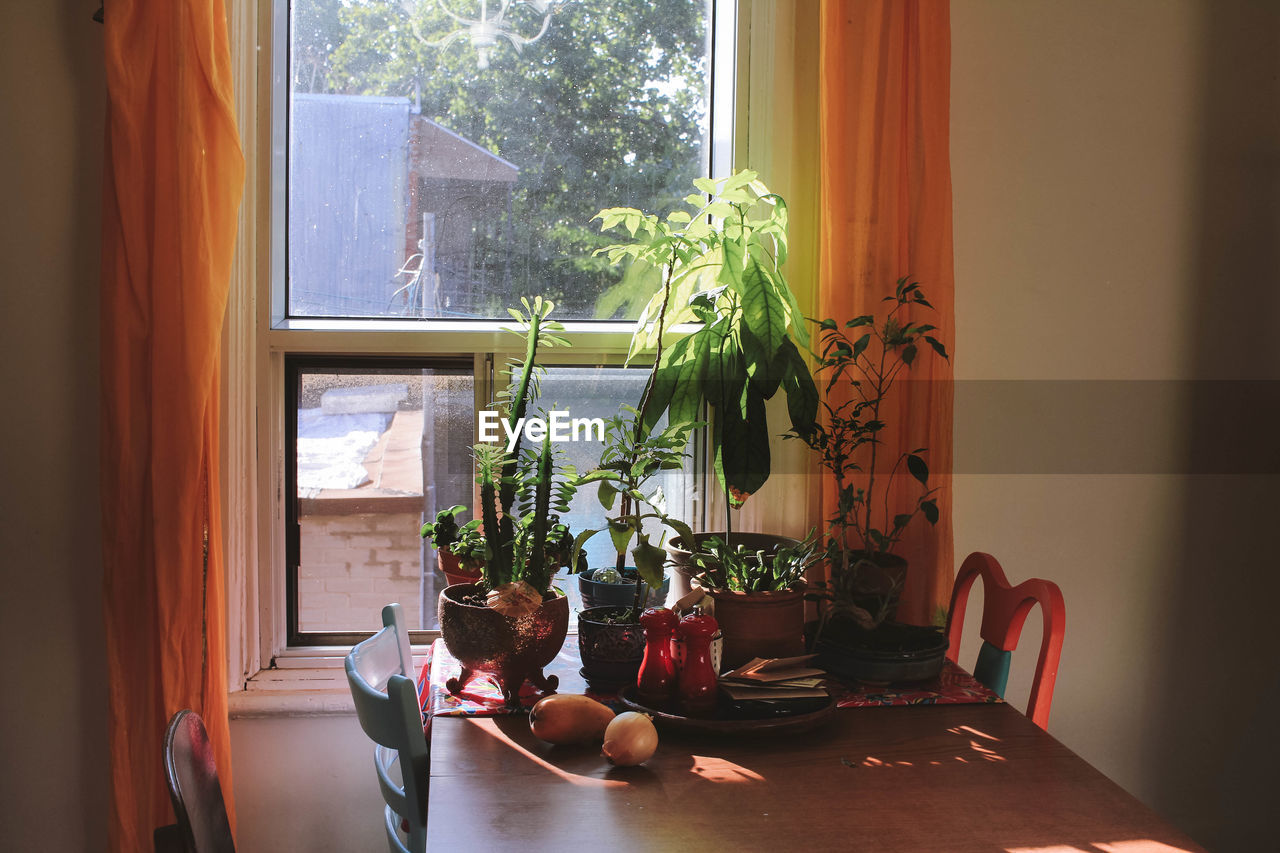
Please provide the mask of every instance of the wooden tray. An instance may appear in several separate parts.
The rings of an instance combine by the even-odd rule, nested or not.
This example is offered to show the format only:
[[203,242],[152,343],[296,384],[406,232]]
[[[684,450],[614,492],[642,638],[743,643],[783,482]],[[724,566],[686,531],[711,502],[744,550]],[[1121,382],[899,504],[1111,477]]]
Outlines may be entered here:
[[735,708],[726,695],[722,693],[715,715],[710,717],[689,717],[676,712],[659,710],[645,706],[636,700],[634,686],[627,686],[618,695],[619,700],[629,709],[650,715],[657,726],[668,730],[721,735],[768,735],[803,731],[821,724],[837,707],[836,697],[828,696],[825,702],[815,709],[809,706],[798,712],[772,712],[755,715],[748,711]]

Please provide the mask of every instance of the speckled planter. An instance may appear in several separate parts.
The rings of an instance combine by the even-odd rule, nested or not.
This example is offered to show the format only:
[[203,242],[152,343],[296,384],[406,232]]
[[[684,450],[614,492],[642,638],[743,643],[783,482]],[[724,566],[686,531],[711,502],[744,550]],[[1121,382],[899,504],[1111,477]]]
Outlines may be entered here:
[[564,594],[557,591],[532,613],[517,619],[505,616],[489,608],[461,603],[461,598],[475,591],[475,584],[459,584],[447,587],[440,594],[438,611],[441,634],[450,652],[462,665],[460,677],[447,680],[446,687],[453,695],[460,693],[473,678],[488,678],[500,688],[508,707],[519,707],[519,691],[526,679],[544,691],[554,692],[559,682],[555,676],[544,676],[542,669],[554,659],[563,645],[567,632],[570,605]]
[[603,617],[614,615],[627,608],[603,606],[581,610],[578,616],[578,640],[583,677],[596,689],[614,689],[635,683],[645,650],[645,631],[639,623],[614,623],[603,621]]

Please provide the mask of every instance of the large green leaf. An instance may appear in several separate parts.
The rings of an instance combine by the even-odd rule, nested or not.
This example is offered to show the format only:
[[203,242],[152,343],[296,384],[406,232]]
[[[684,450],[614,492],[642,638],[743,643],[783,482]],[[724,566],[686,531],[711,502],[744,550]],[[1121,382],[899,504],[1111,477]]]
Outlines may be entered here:
[[794,344],[789,339],[782,349],[781,355],[785,362],[782,380],[782,386],[787,397],[788,412],[793,430],[799,435],[804,436],[811,431],[816,420],[819,400],[817,390],[808,366]]
[[715,471],[722,486],[727,489],[730,503],[736,507],[740,506],[765,483],[770,473],[769,438],[763,398],[753,393],[747,384],[744,396],[745,413],[737,406],[729,406],[717,411]]
[[[745,367],[748,379],[759,395],[765,399],[770,399],[776,392],[783,376],[778,368],[780,364],[779,353],[770,353],[749,328],[743,328],[740,335]],[[784,342],[789,345],[791,340],[784,338]]]
[[708,364],[708,354],[712,341],[712,335],[703,330],[685,339],[690,344],[687,352],[678,366],[678,371],[674,378],[669,407],[669,423],[675,425],[695,422],[698,418],[699,408],[704,392],[703,376]]
[[722,321],[714,325],[706,327],[697,334],[707,336],[705,355],[705,368],[702,375],[703,397],[712,407],[721,408],[736,400],[733,386],[736,379],[739,388],[745,379],[736,347],[727,332],[727,321]]
[[611,518],[608,522],[608,529],[615,548],[616,552],[620,554],[625,553],[632,537],[634,534],[634,529],[628,522]]
[[771,361],[787,337],[788,309],[771,278],[756,259],[748,255],[739,290],[743,323],[759,341],[767,359]]
[[638,574],[651,587],[657,588],[662,586],[665,561],[667,556],[665,550],[649,542],[646,536],[642,535],[636,545],[631,552]]

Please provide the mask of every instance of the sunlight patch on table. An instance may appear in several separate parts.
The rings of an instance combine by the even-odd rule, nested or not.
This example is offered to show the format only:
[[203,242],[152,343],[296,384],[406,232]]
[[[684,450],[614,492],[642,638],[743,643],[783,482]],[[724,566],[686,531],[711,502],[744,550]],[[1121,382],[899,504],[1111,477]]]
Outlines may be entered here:
[[1086,849],[1070,845],[1059,845],[1006,848],[1007,853],[1188,853],[1185,849],[1149,839],[1137,839],[1109,842],[1093,842]]
[[690,771],[709,781],[718,782],[759,782],[764,781],[764,777],[753,771],[722,758],[693,755],[694,764]]

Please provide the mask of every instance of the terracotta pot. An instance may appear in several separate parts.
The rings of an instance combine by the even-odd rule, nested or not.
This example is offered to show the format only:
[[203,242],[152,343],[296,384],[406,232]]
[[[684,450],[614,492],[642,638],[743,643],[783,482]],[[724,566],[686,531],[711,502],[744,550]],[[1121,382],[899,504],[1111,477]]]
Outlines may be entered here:
[[756,657],[766,658],[789,657],[804,654],[804,585],[800,584],[790,590],[746,593],[712,589],[708,591],[715,601],[715,616],[723,633],[722,667],[730,671]]
[[443,549],[437,549],[436,553],[438,569],[445,575],[449,585],[475,583],[481,576],[481,571],[479,567],[473,569],[462,566],[460,558],[450,551]]
[[602,606],[581,610],[578,615],[578,639],[583,677],[596,689],[614,689],[635,684],[645,649],[645,631],[639,623],[610,623],[601,618],[625,612],[626,607]]
[[545,692],[554,692],[559,682],[555,676],[543,676],[542,669],[556,657],[563,645],[568,628],[569,602],[562,592],[554,591],[534,612],[518,618],[511,618],[489,608],[462,603],[463,597],[476,591],[474,583],[448,586],[439,596],[439,620],[441,635],[453,656],[463,665],[460,677],[447,680],[446,687],[452,694],[459,694],[472,679],[482,677],[493,681],[501,690],[508,707],[519,708],[519,691],[526,679]]
[[[692,590],[691,580],[697,569],[692,564],[692,553],[686,549],[686,545],[679,536],[671,538],[667,545],[668,561],[672,568],[670,575],[670,585],[666,601],[669,607]],[[793,547],[798,544],[798,540],[771,534],[744,532],[731,534],[730,544],[735,548],[740,544],[752,551],[764,550],[770,553],[782,547]],[[727,533],[721,532],[694,533],[697,546],[714,537],[724,540]]]

